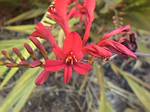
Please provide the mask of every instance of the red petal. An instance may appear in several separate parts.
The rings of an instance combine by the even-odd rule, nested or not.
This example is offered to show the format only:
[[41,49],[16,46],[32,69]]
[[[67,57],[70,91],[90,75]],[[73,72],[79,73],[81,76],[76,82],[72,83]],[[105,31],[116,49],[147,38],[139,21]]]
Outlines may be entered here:
[[88,40],[90,36],[91,26],[92,28],[92,22],[89,22],[86,27],[86,29],[83,40],[83,42],[85,45]]
[[53,47],[57,46],[57,44],[54,37],[53,36],[50,32],[50,30],[45,27],[42,23],[38,23],[36,27],[36,31],[32,33],[31,37],[32,36],[36,37],[40,37],[49,41],[51,42],[49,43],[51,43]]
[[70,66],[66,66],[64,70],[64,83],[67,84],[69,83],[72,77],[72,67]]
[[85,6],[88,12],[87,21],[86,27],[86,31],[84,36],[83,43],[86,43],[89,38],[90,34],[90,32],[93,20],[94,20],[94,10],[96,5],[96,1],[94,0],[85,0],[84,6]]
[[131,51],[126,47],[118,42],[111,40],[103,40],[105,41],[100,41],[102,42],[98,45],[108,47],[111,51],[116,53],[119,54],[126,55],[135,59],[138,57]]
[[49,72],[43,71],[37,78],[35,82],[37,86],[38,85],[42,85],[47,81],[49,76]]
[[87,75],[89,71],[93,70],[92,69],[92,66],[89,64],[79,63],[74,65],[74,70],[78,73],[82,75]]
[[88,11],[88,16],[89,14],[90,21],[93,21],[94,17],[94,12],[96,4],[96,0],[85,0],[84,6],[85,6]]
[[84,50],[86,54],[90,54],[95,57],[106,58],[108,58],[112,56],[112,54],[107,48],[103,47],[99,47],[98,45],[92,44],[93,45],[86,46],[84,49]]
[[47,60],[45,66],[45,70],[48,71],[55,72],[60,70],[64,68],[65,66],[66,65],[62,62],[64,61],[56,60],[57,61],[53,60]]
[[57,58],[62,59],[66,58],[65,57],[63,50],[60,48],[54,48],[53,51],[57,57]]
[[66,0],[55,0],[55,7],[54,11],[51,11],[51,7],[49,10],[50,14],[50,16],[54,19],[60,24],[64,31],[65,31],[65,32],[67,36],[70,31],[69,25],[68,22],[69,21],[67,15],[67,11],[68,5]]
[[129,32],[131,29],[130,25],[126,25],[128,26],[121,27],[115,30],[114,30],[111,32],[105,35],[103,35],[105,36],[101,39],[104,40],[111,38],[113,36],[118,35],[116,34],[121,34],[125,32]]
[[81,17],[81,13],[75,8],[72,8],[68,16],[69,19],[74,18],[72,17],[76,18],[80,18]]
[[67,54],[72,51],[74,53],[76,53],[74,54],[78,57],[76,58],[82,58],[83,57],[82,48],[82,42],[81,38],[78,33],[74,32],[72,33],[70,33],[68,38],[67,36],[64,43],[64,53]]
[[56,11],[59,16],[65,20],[67,17],[67,6],[68,8],[67,4],[68,5],[66,0],[55,0],[55,5]]

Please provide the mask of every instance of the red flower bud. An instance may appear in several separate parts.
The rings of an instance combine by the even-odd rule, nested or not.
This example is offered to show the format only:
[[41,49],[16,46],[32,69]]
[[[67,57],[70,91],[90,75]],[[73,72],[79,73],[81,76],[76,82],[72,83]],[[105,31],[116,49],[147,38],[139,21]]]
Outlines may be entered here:
[[39,50],[44,57],[44,59],[48,59],[48,55],[47,52],[44,47],[37,38],[30,36],[30,39]]
[[33,60],[37,60],[37,58],[32,48],[29,44],[25,43],[24,42],[24,46],[28,52],[31,56]]
[[21,61],[25,61],[25,59],[22,55],[19,49],[18,48],[14,48],[12,49],[15,54],[19,57]]

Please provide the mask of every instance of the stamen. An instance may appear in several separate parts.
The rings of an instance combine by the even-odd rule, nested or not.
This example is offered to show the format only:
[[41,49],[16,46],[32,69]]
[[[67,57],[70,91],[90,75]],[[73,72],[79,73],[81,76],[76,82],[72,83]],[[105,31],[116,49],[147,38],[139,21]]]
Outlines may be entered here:
[[76,58],[75,54],[73,57],[76,63],[78,60]]
[[76,57],[73,52],[70,52],[65,61],[67,64],[71,64],[72,65],[76,62],[78,61]]

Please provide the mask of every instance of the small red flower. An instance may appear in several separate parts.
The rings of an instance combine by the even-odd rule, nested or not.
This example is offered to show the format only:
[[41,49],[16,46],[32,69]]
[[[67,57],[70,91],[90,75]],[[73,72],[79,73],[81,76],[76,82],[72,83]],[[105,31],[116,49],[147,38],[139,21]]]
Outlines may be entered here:
[[80,37],[76,32],[71,32],[73,33],[70,33],[69,37],[66,37],[64,44],[64,45],[63,49],[55,49],[56,52],[59,52],[59,56],[58,54],[56,54],[58,58],[57,60],[47,60],[44,66],[45,67],[45,71],[54,72],[58,71],[62,69],[64,69],[64,83],[66,84],[70,82],[68,81],[70,81],[72,77],[72,73],[73,69],[78,73],[82,75],[86,75],[92,68],[93,67],[89,64],[85,63],[83,63],[83,57],[84,55],[82,51],[83,47],[81,38]]
[[55,0],[55,6],[51,7],[48,9],[50,18],[54,19],[63,29],[66,34],[66,35],[70,33],[70,30],[68,22],[69,22],[69,19],[67,15],[67,9],[69,4],[67,3],[70,1],[64,0]]
[[76,7],[72,8],[72,9],[69,14],[69,18],[75,17],[76,18],[80,18],[81,21],[84,21],[86,28],[85,28],[86,30],[84,35],[83,42],[85,44],[89,38],[90,34],[90,32],[93,20],[94,20],[94,11],[96,4],[96,0],[84,0],[83,4],[77,3]]
[[[44,70],[39,76],[36,81],[36,84],[39,85],[43,84],[47,79],[48,77],[48,73],[51,72],[55,72],[64,69],[64,83],[67,84],[71,80],[72,76],[72,71],[74,70],[78,73],[82,75],[86,75],[92,68],[93,67],[89,64],[83,62],[84,53],[83,52],[83,43],[80,36],[76,32],[68,33],[70,34],[66,35],[66,38],[64,42],[64,46],[63,49],[59,47],[56,43],[55,39],[54,38],[51,34],[49,30],[41,23],[39,23],[36,27],[36,31],[30,36],[31,40],[36,44],[39,49],[42,49],[38,42],[36,42],[33,41],[35,37],[40,37],[44,39],[49,41],[52,46],[53,51],[55,54],[57,58],[57,60],[50,60],[46,58],[45,59],[45,64],[43,64]],[[43,54],[45,54],[44,52]],[[38,46],[37,44],[38,43]]]

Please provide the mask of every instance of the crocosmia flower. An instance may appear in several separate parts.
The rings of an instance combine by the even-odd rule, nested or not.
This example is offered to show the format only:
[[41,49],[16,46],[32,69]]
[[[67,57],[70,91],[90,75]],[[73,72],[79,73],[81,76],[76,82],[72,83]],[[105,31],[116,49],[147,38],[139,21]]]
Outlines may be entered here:
[[[90,37],[90,33],[92,25],[92,23],[94,19],[94,11],[96,3],[96,0],[83,0],[83,2],[82,3],[77,0],[54,0],[54,6],[50,7],[48,10],[49,13],[48,17],[56,21],[56,23],[60,25],[63,30],[65,35],[64,36],[65,38],[64,43],[62,48],[58,46],[54,36],[52,35],[51,30],[49,27],[44,26],[43,22],[38,24],[37,25],[34,32],[28,37],[37,48],[40,54],[43,58],[42,62],[36,55],[35,52],[32,48],[28,43],[25,43],[24,46],[27,51],[30,55],[32,59],[32,62],[29,62],[17,48],[13,48],[12,52],[20,59],[20,62],[16,62],[5,49],[2,51],[3,57],[8,61],[0,62],[0,65],[4,65],[8,67],[26,67],[31,68],[40,67],[44,69],[40,75],[37,78],[35,82],[37,85],[41,85],[45,83],[49,77],[52,72],[64,71],[64,83],[67,84],[71,81],[73,72],[75,72],[80,75],[86,75],[92,70],[92,66],[88,59],[88,55],[90,55],[95,58],[105,59],[109,59],[112,56],[116,54],[120,55],[125,56],[131,57],[135,59],[137,58],[135,54],[130,50],[128,50],[132,47],[136,48],[136,44],[135,39],[133,35],[130,35],[129,41],[128,39],[126,39],[122,38],[117,41],[112,39],[113,36],[119,35],[123,35],[132,31],[129,25],[116,29],[109,33],[104,35],[100,41],[97,44],[93,43],[88,44],[88,40]],[[85,26],[85,32],[83,37],[82,39],[78,32],[73,31],[72,32],[70,27],[69,22],[71,18],[79,18],[80,20],[80,24],[83,22]],[[56,58],[55,60],[49,59],[48,54],[48,53],[45,48],[39,40],[38,37],[47,41],[51,47],[51,51],[55,54]],[[126,41],[129,44],[125,45]]]
[[[36,31],[32,36],[34,35],[36,38],[36,36],[40,36],[43,38],[45,35],[45,39],[48,40],[49,40],[50,44],[53,45],[53,51],[55,54],[57,58],[57,60],[53,60],[47,59],[45,60],[45,64],[43,64],[44,70],[41,75],[40,74],[36,81],[36,82],[38,85],[44,82],[48,77],[48,73],[50,72],[54,72],[59,71],[63,69],[64,69],[64,81],[66,84],[69,83],[72,77],[72,72],[73,70],[77,72],[78,74],[85,75],[92,69],[92,66],[89,64],[84,62],[83,59],[84,55],[83,48],[83,43],[81,39],[81,38],[78,33],[74,32],[71,32],[68,36],[70,37],[66,37],[63,48],[61,48],[57,45],[55,40],[53,36],[51,35],[50,31],[47,30],[45,26],[40,23],[37,26]],[[34,38],[33,36],[32,38]],[[41,30],[42,29],[44,30]]]
[[45,71],[55,72],[60,70],[63,69],[64,69],[64,81],[65,83],[69,83],[70,79],[71,81],[72,75],[72,71],[75,70],[78,74],[85,75],[92,69],[92,66],[89,64],[83,62],[83,59],[84,55],[82,51],[83,47],[82,41],[80,37],[76,32],[71,32],[73,33],[70,33],[69,37],[66,37],[66,40],[65,40],[63,49],[62,49],[58,51],[57,50],[56,48],[55,50],[56,52],[60,52],[59,55],[56,54],[58,58],[57,60],[47,60],[44,66],[45,67]]

